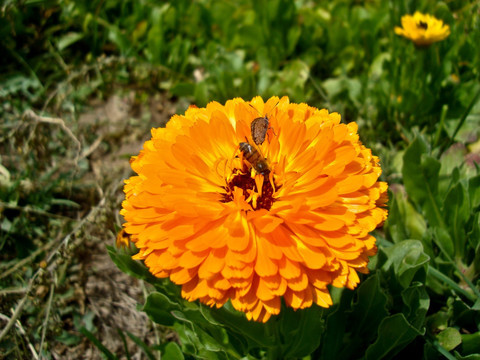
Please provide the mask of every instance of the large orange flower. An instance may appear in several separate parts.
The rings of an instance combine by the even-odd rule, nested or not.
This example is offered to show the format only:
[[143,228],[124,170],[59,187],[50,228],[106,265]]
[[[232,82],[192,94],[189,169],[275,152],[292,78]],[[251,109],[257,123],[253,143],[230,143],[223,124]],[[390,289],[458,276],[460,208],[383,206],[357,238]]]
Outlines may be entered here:
[[[230,300],[234,308],[246,313],[247,318],[265,322],[280,311],[282,297],[287,305],[295,309],[307,308],[314,303],[324,307],[330,306],[332,302],[327,286],[355,288],[359,281],[358,272],[367,272],[368,257],[376,253],[375,238],[368,234],[386,219],[387,183],[377,181],[381,171],[377,158],[360,143],[356,123],[340,124],[340,115],[301,104],[290,104],[288,98],[270,98],[265,104],[259,96],[249,102],[236,98],[223,105],[213,101],[204,108],[189,107],[184,116],[174,115],[165,128],[152,129],[152,136],[138,156],[132,158],[131,166],[138,175],[126,180],[125,190],[126,196],[121,213],[126,219],[125,230],[140,251],[134,259],[143,260],[153,274],[161,278],[169,277],[173,282],[182,286],[182,296],[191,301],[198,300],[208,305],[220,307]],[[251,121],[266,114],[270,120],[255,123],[255,132],[268,129],[264,142],[256,145],[251,133]]]

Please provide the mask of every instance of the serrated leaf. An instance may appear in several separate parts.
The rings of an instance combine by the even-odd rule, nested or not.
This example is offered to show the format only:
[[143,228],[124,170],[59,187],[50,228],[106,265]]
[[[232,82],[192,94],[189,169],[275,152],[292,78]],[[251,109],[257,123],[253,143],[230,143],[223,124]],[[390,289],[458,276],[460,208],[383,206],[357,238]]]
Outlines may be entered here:
[[404,315],[411,325],[419,330],[423,328],[425,323],[425,318],[427,313],[430,306],[430,299],[425,287],[423,283],[416,282],[402,292],[402,299],[407,308],[403,310]]
[[419,331],[414,327],[410,325],[403,314],[395,314],[383,320],[379,327],[377,340],[367,348],[365,360],[371,360],[391,358],[415,338],[415,337],[424,333]]
[[155,292],[150,294],[147,298],[146,302],[142,310],[155,322],[162,325],[167,326],[172,326],[176,321],[176,317],[171,313],[176,310],[180,310],[180,304],[170,301],[170,299],[163,294],[158,292]]
[[[211,309],[204,306],[200,304],[194,303],[190,303],[184,302],[184,307],[180,316],[183,316],[198,327],[207,332],[212,339],[214,339],[215,344],[215,350],[218,351],[217,347],[219,345],[225,349],[230,346],[228,337],[227,333],[222,324],[214,320],[211,315],[210,312]],[[189,305],[194,305],[187,308],[185,307]],[[176,317],[179,314],[173,313]]]
[[187,319],[182,312],[174,310],[171,313],[179,320],[175,323],[174,328],[177,332],[180,338],[182,344],[187,346],[183,349],[188,351],[197,358],[214,359],[227,359],[226,352],[228,348],[228,343],[221,341],[220,342],[216,339],[208,332]]
[[424,282],[425,280],[425,267],[430,258],[423,251],[423,247],[420,241],[416,240],[406,240],[390,247],[381,249],[379,259],[379,264],[384,272],[394,271],[394,276],[391,280],[396,279],[403,288],[407,288],[415,277],[418,271],[423,269],[423,272],[419,276],[419,281]]

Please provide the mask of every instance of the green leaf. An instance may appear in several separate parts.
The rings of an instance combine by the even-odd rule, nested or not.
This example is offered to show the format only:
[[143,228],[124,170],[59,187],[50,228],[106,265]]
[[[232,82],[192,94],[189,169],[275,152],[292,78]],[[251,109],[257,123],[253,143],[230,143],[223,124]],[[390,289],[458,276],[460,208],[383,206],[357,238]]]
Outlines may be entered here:
[[461,337],[462,340],[461,353],[465,355],[474,354],[480,354],[480,331],[475,332],[477,333],[471,334],[462,334]]
[[380,288],[379,276],[376,274],[371,276],[361,284],[356,292],[357,300],[352,308],[351,323],[354,336],[365,338],[366,341],[376,335],[372,330],[377,328],[380,323],[388,314],[386,308],[387,302],[387,298]]
[[455,249],[453,249],[452,256],[464,257],[466,249],[465,247],[466,243],[466,224],[469,219],[471,209],[467,191],[461,182],[460,182],[453,186],[447,194],[444,204],[443,213],[447,223],[452,238],[455,239]]
[[207,104],[209,100],[209,92],[208,90],[206,81],[201,81],[195,84],[194,96],[197,102],[198,107],[199,106],[203,106]]
[[470,204],[470,208],[475,211],[478,211],[480,206],[480,175],[470,178],[468,184],[468,188]]
[[281,87],[282,91],[297,101],[305,101],[305,84],[309,76],[310,70],[307,64],[300,60],[292,60],[286,65],[278,76],[281,81]]
[[195,83],[182,82],[174,85],[170,88],[170,93],[175,96],[184,97],[193,95],[195,90]]
[[296,26],[295,27],[291,27],[288,29],[287,36],[287,48],[286,50],[287,54],[291,54],[294,51],[300,37],[301,33],[301,28]]
[[449,327],[441,332],[436,336],[438,340],[440,345],[448,351],[452,350],[462,343],[462,338],[458,330],[454,328],[450,327]]
[[452,258],[454,254],[454,244],[452,239],[450,235],[445,229],[438,227],[437,227],[433,229],[435,243],[436,243],[444,254],[451,257]]
[[454,351],[455,355],[454,359],[457,360],[480,360],[480,354],[473,354],[465,356],[461,356],[457,351]]
[[340,303],[334,309],[327,318],[321,349],[321,354],[320,358],[325,360],[334,359],[339,359],[345,344],[345,335],[347,331],[347,326],[348,316],[347,312],[350,308],[351,303],[354,293],[351,291],[343,291],[340,299]]
[[427,313],[430,306],[430,299],[425,287],[422,283],[414,282],[411,286],[403,291],[401,295],[403,301],[406,306],[403,310],[404,315],[411,325],[419,330],[423,328],[425,323],[425,318]]
[[440,311],[436,313],[427,317],[427,330],[431,333],[437,333],[441,330],[443,330],[447,328],[448,327],[449,315],[446,311]]
[[391,200],[389,208],[389,216],[385,225],[388,232],[393,241],[397,243],[406,239],[413,239],[422,240],[425,234],[427,226],[423,216],[419,213],[416,210],[408,200],[406,195],[401,190],[391,195]]
[[153,292],[148,296],[145,304],[142,310],[156,323],[166,326],[172,326],[176,322],[176,318],[171,312],[175,310],[180,310],[180,305],[171,301],[168,297],[161,293],[157,292]]
[[81,208],[81,205],[76,202],[73,201],[68,199],[52,199],[51,204],[54,205],[61,205],[74,208]]
[[[368,345],[375,341],[378,327],[382,320],[389,315],[386,308],[387,304],[387,298],[380,287],[380,283],[378,274],[371,276],[361,284],[358,290],[353,292],[347,290],[343,293],[342,302],[342,310],[338,310],[348,317],[343,319],[340,314],[340,326],[329,320],[334,321],[335,317],[329,318],[328,327],[325,335],[324,348],[329,348],[333,345],[333,350],[324,351],[323,355],[323,359],[345,359],[356,358],[359,352],[364,352]],[[352,293],[356,298],[356,302],[343,302],[353,297],[345,295]],[[332,337],[336,337],[335,342],[331,345]]]
[[362,94],[362,87],[361,83],[358,79],[354,78],[349,78],[344,76],[337,78],[332,78],[325,80],[322,84],[330,98],[338,96],[346,92],[353,103],[359,104],[360,98]]
[[378,339],[371,345],[367,349],[365,358],[368,360],[391,358],[406,345],[412,341],[415,337],[424,333],[419,331],[408,322],[403,314],[396,314],[382,320],[378,330]]
[[417,136],[404,153],[402,173],[405,187],[409,197],[424,210],[425,216],[432,226],[446,227],[440,209],[440,199],[437,197],[438,193],[438,176],[440,168],[440,162],[432,157],[426,154],[427,150],[427,145],[421,136]]
[[162,359],[165,360],[184,360],[184,356],[178,344],[173,342],[168,342],[163,349],[162,354]]
[[[421,282],[424,282],[426,277],[425,268],[426,265],[430,259],[423,251],[423,247],[421,242],[416,240],[406,240],[390,247],[381,249],[379,255],[379,264],[384,272],[388,273],[393,271],[393,277],[390,279],[400,284],[402,288],[407,288],[415,277]],[[419,270],[424,270],[420,272]]]
[[211,309],[201,304],[194,302],[189,302],[183,301],[183,308],[181,314],[174,311],[171,313],[181,320],[187,320],[207,333],[214,343],[216,351],[218,346],[225,348],[231,347],[230,346],[227,333],[222,324],[214,320],[210,313]]
[[228,328],[229,331],[232,331],[244,337],[248,343],[249,348],[262,347],[270,347],[275,345],[275,336],[266,334],[266,325],[256,322],[248,321],[245,316],[245,314],[234,309],[230,302],[229,302],[219,309],[212,309],[211,313],[213,318]]
[[126,56],[129,52],[132,47],[131,42],[123,31],[115,25],[109,24],[107,25],[108,31],[108,36],[109,40],[113,42],[118,48],[122,55]]
[[147,267],[140,262],[132,259],[131,254],[126,253],[122,252],[111,246],[107,246],[107,250],[110,257],[120,270],[127,274],[136,278],[144,280],[154,284],[161,280],[158,279],[150,273]]
[[282,308],[280,315],[279,315],[281,322],[279,326],[283,338],[282,355],[286,358],[301,358],[310,354],[319,346],[321,339],[321,335],[324,329],[323,309],[318,306],[314,305],[309,308],[295,311],[289,308]]
[[73,32],[69,32],[59,38],[57,42],[57,47],[60,52],[71,45],[84,38],[84,34],[83,33]]
[[132,33],[132,41],[135,43],[141,38],[144,36],[148,27],[148,22],[145,20],[143,20],[139,22]]
[[211,336],[210,329],[201,327],[190,321],[179,311],[172,311],[172,314],[179,320],[175,323],[174,328],[177,332],[180,338],[180,342],[184,345],[184,352],[189,353],[195,356],[195,358],[216,359],[227,359],[226,351],[229,350],[228,342],[220,341]]

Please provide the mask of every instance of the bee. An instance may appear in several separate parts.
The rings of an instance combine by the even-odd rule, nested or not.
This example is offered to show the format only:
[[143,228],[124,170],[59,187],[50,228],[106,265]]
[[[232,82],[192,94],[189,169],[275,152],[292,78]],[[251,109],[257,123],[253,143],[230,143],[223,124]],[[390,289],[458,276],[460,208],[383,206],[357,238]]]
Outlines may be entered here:
[[266,160],[256,148],[247,142],[242,142],[239,144],[239,148],[242,153],[244,158],[250,163],[257,173],[264,175],[267,175],[270,171],[269,167]]
[[[257,145],[261,145],[265,140],[266,135],[269,128],[271,128],[269,123],[269,119],[267,115],[263,116],[265,117],[258,117],[253,120],[251,124],[251,132],[252,138],[255,144]],[[278,101],[277,103],[272,110],[278,105]]]
[[422,21],[419,21],[419,23],[417,25],[418,28],[423,28],[421,29],[427,30],[428,28],[428,24]]
[[130,245],[129,244],[131,240],[131,235],[126,232],[125,229],[121,229],[118,233],[116,239],[116,247],[119,248],[125,248]]

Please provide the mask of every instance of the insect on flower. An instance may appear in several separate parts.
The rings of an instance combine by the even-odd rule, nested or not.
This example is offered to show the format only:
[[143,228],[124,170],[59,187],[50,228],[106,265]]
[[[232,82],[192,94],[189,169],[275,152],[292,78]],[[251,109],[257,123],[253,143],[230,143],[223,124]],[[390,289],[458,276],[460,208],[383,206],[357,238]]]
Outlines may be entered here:
[[[198,301],[208,306],[219,308],[229,303],[233,309],[243,312],[248,320],[265,322],[288,307],[298,310],[316,305],[326,308],[333,305],[329,286],[353,289],[361,282],[357,272],[368,273],[368,258],[377,252],[376,238],[368,234],[387,219],[388,184],[379,180],[381,169],[378,158],[360,142],[357,123],[342,124],[340,114],[302,104],[292,103],[284,96],[272,114],[273,106],[280,100],[275,96],[265,101],[257,96],[249,102],[236,97],[223,104],[212,102],[204,108],[189,108],[184,115],[174,115],[165,127],[152,129],[152,138],[146,141],[140,153],[133,157],[131,165],[136,174],[125,181],[121,214],[125,220],[123,226],[137,252],[132,259],[143,261],[156,278],[168,278],[181,288],[181,296],[188,301]],[[254,133],[250,133],[252,120],[261,116],[265,119],[254,123]],[[257,145],[253,138],[260,142],[264,134],[266,142]],[[126,242],[122,234],[118,241]]]
[[450,29],[449,25],[429,14],[424,14],[417,11],[412,15],[404,15],[401,19],[402,27],[395,26],[394,30],[396,34],[409,39],[418,47],[426,47],[435,42],[441,41],[448,37],[450,33]]
[[247,142],[242,142],[239,144],[239,148],[242,153],[244,158],[250,163],[257,173],[264,175],[269,174],[270,170],[265,158],[261,154],[254,146]]
[[425,29],[424,30],[428,29],[428,24],[426,22],[420,21],[419,22],[417,25],[419,28]]
[[[266,115],[262,117],[258,117],[253,120],[251,124],[251,132],[252,138],[255,144],[257,145],[261,145],[265,140],[266,135],[268,130],[270,129],[274,130],[270,126],[268,115]],[[278,101],[277,103],[272,109],[273,112],[273,109],[278,105]],[[249,106],[253,107],[252,105]]]
[[129,246],[131,239],[130,241],[131,236],[124,230],[126,229],[121,229],[118,233],[116,237],[116,247],[119,248],[124,248]]

